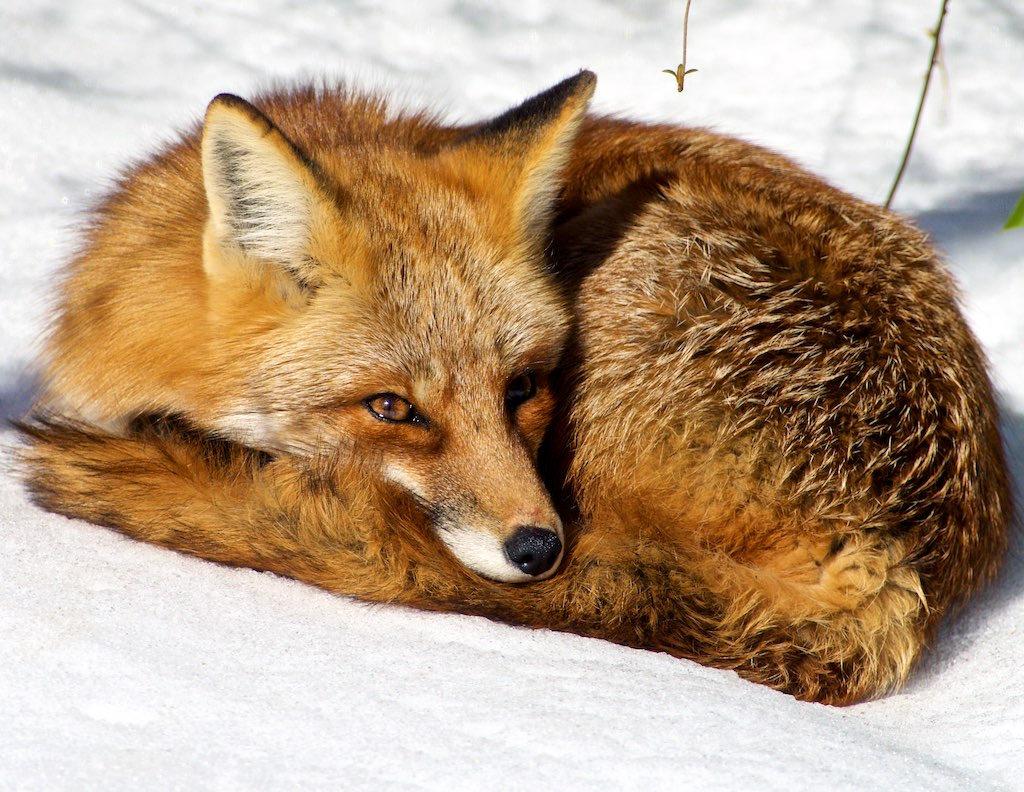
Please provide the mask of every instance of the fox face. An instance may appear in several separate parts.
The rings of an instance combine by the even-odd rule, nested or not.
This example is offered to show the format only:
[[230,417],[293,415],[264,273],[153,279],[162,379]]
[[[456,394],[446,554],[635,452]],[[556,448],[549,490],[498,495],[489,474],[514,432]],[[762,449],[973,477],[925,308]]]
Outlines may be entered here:
[[594,76],[584,71],[435,152],[375,150],[370,146],[303,152],[255,108],[237,97],[220,96],[210,104],[203,127],[202,167],[209,214],[202,247],[211,319],[223,341],[219,354],[223,367],[247,372],[209,420],[215,430],[231,439],[268,450],[307,456],[344,451],[375,465],[382,478],[407,492],[426,513],[442,541],[468,568],[501,582],[540,579],[556,571],[564,540],[561,523],[535,468],[536,454],[555,405],[548,381],[565,343],[570,318],[565,299],[547,272],[543,249],[564,164],[594,86]]

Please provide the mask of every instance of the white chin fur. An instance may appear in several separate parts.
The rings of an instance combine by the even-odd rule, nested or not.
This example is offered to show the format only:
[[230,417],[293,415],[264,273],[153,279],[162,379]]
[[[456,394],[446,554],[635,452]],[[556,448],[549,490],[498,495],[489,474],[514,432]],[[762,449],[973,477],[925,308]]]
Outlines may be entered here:
[[499,582],[514,582],[537,581],[547,578],[558,569],[559,563],[555,564],[552,569],[539,575],[528,575],[512,565],[505,554],[502,542],[492,534],[482,531],[463,528],[452,528],[438,532],[441,539],[462,564],[483,576]]

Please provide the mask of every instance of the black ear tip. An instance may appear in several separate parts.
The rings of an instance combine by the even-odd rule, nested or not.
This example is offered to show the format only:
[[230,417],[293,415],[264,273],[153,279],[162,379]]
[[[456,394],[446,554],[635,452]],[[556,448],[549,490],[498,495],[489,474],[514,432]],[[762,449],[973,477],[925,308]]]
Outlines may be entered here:
[[254,122],[264,125],[269,125],[269,121],[263,113],[246,100],[236,95],[228,93],[220,93],[213,98],[208,105],[206,112],[207,119],[211,113],[221,110],[228,110],[242,113]]
[[581,111],[593,94],[597,79],[594,72],[584,69],[576,73],[472,130],[463,140],[476,140],[489,137],[499,137],[512,133],[529,135],[558,116],[568,106],[572,106],[576,112]]
[[587,98],[593,93],[597,82],[597,76],[594,72],[587,69],[582,69],[575,74],[560,81],[543,92],[539,96],[548,95],[558,97],[563,101],[571,97],[583,95]]
[[244,108],[250,106],[247,101],[236,95],[224,92],[217,95],[208,103],[208,108],[221,107]]
[[578,100],[588,101],[593,94],[596,87],[597,77],[594,72],[586,69],[582,69],[577,73],[556,84],[542,93],[538,97],[549,97],[549,103],[553,105],[572,100]]
[[575,78],[580,87],[595,87],[597,82],[597,77],[596,73],[588,69],[581,69]]

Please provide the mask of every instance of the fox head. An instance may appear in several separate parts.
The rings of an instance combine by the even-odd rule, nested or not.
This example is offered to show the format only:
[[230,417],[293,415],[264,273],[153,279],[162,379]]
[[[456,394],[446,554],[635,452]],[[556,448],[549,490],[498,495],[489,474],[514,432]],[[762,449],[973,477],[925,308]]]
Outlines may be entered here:
[[493,580],[539,580],[557,570],[564,539],[560,520],[534,467],[537,451],[555,405],[548,380],[565,344],[570,321],[566,301],[547,271],[543,250],[565,165],[596,80],[585,70],[431,153],[375,142],[304,148],[248,102],[225,94],[214,99],[206,113],[202,138],[202,171],[209,212],[202,253],[211,315],[221,326],[224,365],[246,373],[226,391],[245,394],[220,408],[211,424],[226,437],[268,450],[304,455],[345,448],[376,467],[381,477],[416,500],[447,547],[464,565]]

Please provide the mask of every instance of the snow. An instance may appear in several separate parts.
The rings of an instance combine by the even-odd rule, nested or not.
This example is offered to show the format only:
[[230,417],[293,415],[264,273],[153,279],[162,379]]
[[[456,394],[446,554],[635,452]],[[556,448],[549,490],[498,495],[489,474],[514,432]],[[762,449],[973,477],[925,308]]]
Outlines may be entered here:
[[[949,622],[905,690],[888,698],[840,710],[807,704],[691,663],[572,636],[516,629],[475,618],[362,605],[266,574],[227,569],[133,542],[99,528],[43,513],[27,503],[3,455],[0,482],[0,788],[252,788],[437,789],[606,787],[628,789],[1024,789],[1024,544],[1018,536],[1000,581]],[[118,165],[151,149],[194,118],[218,91],[247,92],[268,79],[326,72],[392,90],[410,104],[431,104],[462,120],[495,112],[585,65],[599,73],[597,109],[716,127],[777,148],[847,189],[876,201],[885,195],[909,125],[938,4],[829,1],[693,3],[688,65],[699,69],[680,96],[662,70],[679,62],[683,0],[489,2],[485,0],[208,2],[4,0],[0,19],[0,414],[17,415],[32,397],[31,363],[56,269],[73,248],[79,213],[101,194]],[[916,150],[896,204],[932,233],[964,288],[966,312],[993,362],[1019,492],[1024,468],[1024,233],[999,230],[1024,182],[1024,16],[1013,0],[956,0],[946,23],[944,72],[936,78]]]

